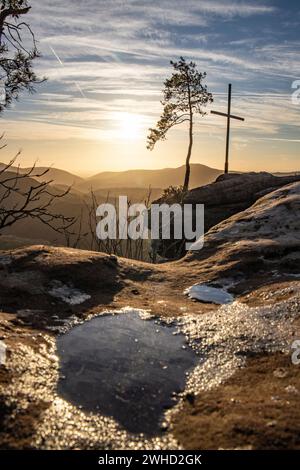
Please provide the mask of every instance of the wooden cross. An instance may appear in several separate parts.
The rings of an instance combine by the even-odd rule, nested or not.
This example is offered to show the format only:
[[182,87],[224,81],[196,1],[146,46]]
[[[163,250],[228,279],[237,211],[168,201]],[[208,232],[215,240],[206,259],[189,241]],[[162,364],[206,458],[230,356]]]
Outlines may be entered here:
[[227,118],[227,131],[226,148],[225,169],[225,173],[228,173],[229,169],[229,155],[230,135],[230,127],[231,119],[235,119],[241,121],[245,121],[245,119],[231,114],[231,102],[232,90],[232,86],[233,85],[229,84],[228,91],[228,110],[227,114],[225,113],[215,111],[211,111],[211,113],[217,115],[222,116]]

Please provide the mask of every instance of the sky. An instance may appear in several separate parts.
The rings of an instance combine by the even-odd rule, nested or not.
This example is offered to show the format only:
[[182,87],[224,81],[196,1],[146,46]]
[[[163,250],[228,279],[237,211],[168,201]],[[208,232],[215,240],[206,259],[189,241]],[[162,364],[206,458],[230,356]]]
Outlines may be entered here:
[[160,102],[164,80],[171,74],[170,60],[176,60],[181,56],[196,62],[199,71],[207,73],[206,83],[215,100],[207,110],[207,115],[196,119],[192,162],[219,168],[224,168],[226,119],[210,114],[210,109],[226,111],[228,83],[232,83],[233,89],[232,112],[245,118],[245,122],[232,121],[230,165],[231,170],[256,171],[299,171],[300,131],[300,100],[292,100],[294,82],[300,79],[300,9],[298,0],[233,0],[42,0],[31,0],[32,10],[27,16],[39,42],[38,46],[42,56],[35,64],[37,73],[48,81],[38,86],[35,95],[23,94],[20,100],[1,116],[1,124],[8,146],[2,153],[0,160],[7,160],[22,148],[20,164],[26,166],[37,160],[40,165],[51,165],[84,175],[89,175],[102,171],[117,171],[135,168],[153,168],[176,167],[184,164],[188,142],[187,127],[183,125],[169,132],[167,140],[158,144],[152,152],[146,149],[147,131],[156,124],[162,109]]

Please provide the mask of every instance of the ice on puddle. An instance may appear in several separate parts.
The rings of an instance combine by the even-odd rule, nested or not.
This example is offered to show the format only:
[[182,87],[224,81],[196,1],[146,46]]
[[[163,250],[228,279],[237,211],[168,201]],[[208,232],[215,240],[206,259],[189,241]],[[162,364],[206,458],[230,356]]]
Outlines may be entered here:
[[198,300],[204,302],[219,304],[219,305],[233,303],[234,299],[233,295],[229,293],[223,288],[218,288],[206,285],[207,284],[195,284],[184,291],[185,294],[189,296],[189,298]]
[[84,293],[79,290],[69,286],[63,284],[59,282],[54,282],[53,286],[49,292],[50,295],[63,301],[71,305],[78,305],[90,299],[92,297],[89,295]]
[[0,366],[3,365],[5,365],[6,361],[6,352],[7,348],[4,342],[2,341],[0,341]]
[[[58,393],[76,406],[81,405],[86,412],[99,412],[113,418],[127,430],[135,434],[143,433],[153,437],[161,433],[161,423],[166,408],[174,406],[174,401],[171,397],[173,392],[179,393],[184,391],[186,380],[185,372],[191,370],[199,361],[192,348],[187,348],[185,336],[181,334],[174,337],[172,333],[178,329],[177,324],[168,325],[160,318],[158,326],[155,320],[144,321],[140,315],[143,311],[139,309],[125,308],[118,313],[105,311],[97,317],[77,326],[57,339],[57,348],[60,361],[60,371],[66,378],[58,383]],[[186,351],[180,350],[182,345]],[[88,395],[85,390],[91,391]]]

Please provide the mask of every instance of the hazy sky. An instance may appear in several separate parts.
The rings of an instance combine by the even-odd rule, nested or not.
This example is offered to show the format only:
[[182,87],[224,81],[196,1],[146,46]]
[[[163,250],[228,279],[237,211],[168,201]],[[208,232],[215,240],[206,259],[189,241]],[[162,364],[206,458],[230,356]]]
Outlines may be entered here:
[[[180,55],[196,61],[199,70],[207,72],[207,84],[215,99],[212,108],[225,111],[228,82],[233,83],[233,112],[246,118],[245,123],[234,122],[232,130],[231,168],[238,170],[299,170],[300,132],[300,106],[292,103],[292,82],[300,78],[300,9],[298,0],[227,1],[217,0],[31,0],[32,10],[28,17],[37,36],[42,57],[36,64],[39,74],[48,76],[47,83],[40,85],[35,95],[23,95],[19,103],[3,115],[1,124],[9,144],[6,154],[6,158],[22,147],[22,164],[28,164],[38,158],[40,164],[50,164],[76,172],[91,173],[104,170],[119,170],[133,168],[159,168],[184,164],[187,145],[187,131],[184,125],[170,133],[167,141],[158,144],[153,152],[146,150],[147,128],[155,125],[161,110],[160,100],[163,81],[171,72],[170,59],[176,60]],[[223,169],[225,145],[225,119],[211,115],[198,119],[195,131],[195,144],[192,161]]]

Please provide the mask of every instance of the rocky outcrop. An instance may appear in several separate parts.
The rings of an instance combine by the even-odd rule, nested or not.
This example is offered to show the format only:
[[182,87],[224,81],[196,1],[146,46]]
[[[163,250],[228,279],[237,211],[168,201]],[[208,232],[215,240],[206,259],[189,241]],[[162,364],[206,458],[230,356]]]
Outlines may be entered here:
[[296,176],[292,176],[278,177],[268,173],[229,174],[220,175],[214,183],[189,191],[183,201],[186,204],[205,204],[205,231],[231,216],[248,208],[263,196],[281,187],[293,182],[300,181],[300,175]]
[[300,182],[288,185],[262,197],[248,209],[227,219],[209,230],[205,235],[204,248],[199,251],[190,251],[181,263],[189,263],[194,262],[202,273],[206,271],[208,266],[213,267],[219,277],[246,279],[252,277],[269,274],[276,276],[288,273],[296,277],[300,276]]
[[[214,183],[190,190],[184,197],[182,201],[183,204],[192,204],[194,207],[197,204],[204,204],[205,210],[205,233],[214,226],[233,215],[241,212],[248,208],[263,196],[281,187],[294,182],[300,181],[300,175],[279,177],[265,172],[260,173],[224,174],[219,176]],[[185,254],[182,248],[185,244],[181,241],[174,245],[174,240],[168,241],[163,240],[160,244],[158,253],[162,256],[170,259],[182,256]],[[160,203],[164,202],[170,204],[177,202],[171,197],[166,200],[161,199],[155,203]]]

